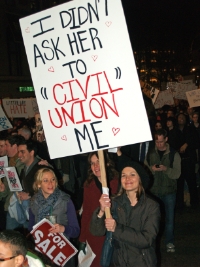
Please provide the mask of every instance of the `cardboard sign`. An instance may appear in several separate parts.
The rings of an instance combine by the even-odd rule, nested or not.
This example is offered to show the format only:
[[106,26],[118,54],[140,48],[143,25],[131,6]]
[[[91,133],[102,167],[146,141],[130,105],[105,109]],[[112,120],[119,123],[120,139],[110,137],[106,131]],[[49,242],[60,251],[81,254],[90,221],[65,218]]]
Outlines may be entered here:
[[190,107],[196,107],[200,106],[200,89],[196,89],[198,90],[194,90],[186,92],[186,96]]
[[1,106],[0,107],[0,131],[1,131],[13,128],[12,124],[10,122],[6,116]]
[[6,156],[2,156],[4,157],[0,157],[0,178],[5,177],[4,168],[7,167],[8,167],[8,157]]
[[25,118],[32,117],[38,112],[38,108],[36,99],[35,98],[31,99],[2,99],[3,106],[6,113],[8,117],[14,118],[25,117]]
[[[100,1],[90,0],[86,1],[74,0],[19,20],[29,64],[38,104],[42,120],[50,157],[54,158],[111,148],[134,143],[143,142],[152,139],[136,68],[125,19],[121,0]],[[140,125],[144,128],[141,132]]]
[[155,109],[157,109],[163,107],[165,105],[173,105],[174,103],[173,95],[170,90],[166,90],[164,91],[160,91],[160,93],[159,93],[155,103],[154,104]]
[[176,99],[180,99],[187,100],[186,93],[186,92],[196,89],[196,85],[192,83],[176,83],[176,88],[173,94],[173,95]]
[[67,261],[77,253],[76,249],[62,233],[49,233],[49,229],[53,227],[53,224],[49,221],[46,219],[42,219],[38,224],[34,226],[33,230],[31,232],[35,240],[35,244],[37,249],[43,254],[50,258],[53,262],[59,266],[64,266]]
[[10,191],[16,192],[14,191],[22,191],[22,187],[17,173],[15,167],[8,167],[3,169],[7,180],[8,182],[8,184]]

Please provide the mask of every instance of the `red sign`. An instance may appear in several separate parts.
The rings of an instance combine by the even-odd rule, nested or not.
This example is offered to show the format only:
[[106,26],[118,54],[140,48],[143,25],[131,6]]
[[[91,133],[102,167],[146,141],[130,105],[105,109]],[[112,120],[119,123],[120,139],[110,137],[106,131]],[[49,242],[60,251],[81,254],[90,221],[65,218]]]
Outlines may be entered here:
[[44,219],[38,223],[31,232],[35,240],[35,244],[37,249],[43,254],[50,258],[53,262],[59,266],[64,266],[67,261],[77,253],[76,249],[62,233],[50,233],[49,230],[54,225],[46,219]]

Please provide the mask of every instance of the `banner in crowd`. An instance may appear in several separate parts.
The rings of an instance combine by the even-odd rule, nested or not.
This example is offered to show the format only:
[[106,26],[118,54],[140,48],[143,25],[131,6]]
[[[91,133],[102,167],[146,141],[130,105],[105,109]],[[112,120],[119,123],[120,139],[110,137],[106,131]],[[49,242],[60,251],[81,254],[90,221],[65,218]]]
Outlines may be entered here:
[[53,227],[53,224],[46,219],[44,219],[34,226],[32,231],[31,232],[35,240],[35,244],[37,249],[38,250],[43,254],[50,258],[52,262],[59,266],[64,266],[69,259],[74,256],[77,252],[77,250],[64,235],[65,234],[59,233],[51,233],[50,234],[49,229]]
[[35,114],[38,113],[38,107],[37,102],[35,98],[28,98],[26,99],[2,99],[2,101],[3,107],[8,117],[13,118],[18,118],[22,117],[26,118],[30,117],[30,118],[34,117]]
[[157,109],[161,108],[165,105],[173,105],[174,103],[173,95],[171,91],[169,90],[163,90],[165,91],[160,91],[160,93],[159,93],[155,103],[154,104],[155,109]]
[[5,176],[8,182],[8,184],[10,191],[16,192],[18,191],[22,191],[22,187],[17,173],[15,167],[7,167],[3,169],[5,174]]
[[8,157],[6,156],[2,156],[4,157],[0,157],[0,178],[5,177],[4,168],[7,167],[8,167]]
[[75,0],[20,19],[20,24],[29,64],[38,104],[43,124],[46,139],[51,158],[53,158],[99,150],[146,141],[152,139],[134,59],[123,10],[121,0],[100,1],[92,0],[85,1]]
[[190,107],[196,107],[200,106],[200,89],[196,89],[198,90],[194,90],[186,92],[187,99]]
[[6,116],[1,106],[0,107],[0,131],[1,131],[13,128],[12,124],[10,122]]

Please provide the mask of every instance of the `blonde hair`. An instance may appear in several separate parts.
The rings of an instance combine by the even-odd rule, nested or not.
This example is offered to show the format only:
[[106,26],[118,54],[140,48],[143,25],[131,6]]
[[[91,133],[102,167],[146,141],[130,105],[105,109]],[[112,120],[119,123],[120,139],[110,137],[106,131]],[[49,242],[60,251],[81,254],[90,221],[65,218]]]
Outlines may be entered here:
[[48,172],[52,173],[53,174],[55,179],[56,179],[56,188],[58,185],[57,177],[55,175],[54,171],[52,169],[48,168],[43,168],[41,169],[40,169],[36,172],[34,180],[33,188],[35,192],[38,192],[39,188],[39,185],[43,184],[42,183],[42,179],[44,174]]

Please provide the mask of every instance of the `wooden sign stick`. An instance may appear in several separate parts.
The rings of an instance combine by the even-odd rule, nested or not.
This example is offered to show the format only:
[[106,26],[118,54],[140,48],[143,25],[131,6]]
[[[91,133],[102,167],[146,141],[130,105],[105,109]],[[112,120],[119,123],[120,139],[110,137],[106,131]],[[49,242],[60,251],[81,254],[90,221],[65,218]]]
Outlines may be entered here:
[[[101,175],[101,179],[102,187],[107,187],[107,181],[106,177],[105,164],[103,150],[99,150],[98,153],[100,168]],[[106,218],[111,218],[110,208],[106,208],[105,211]]]

